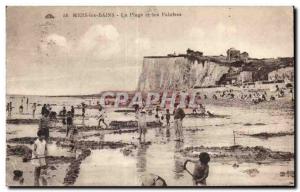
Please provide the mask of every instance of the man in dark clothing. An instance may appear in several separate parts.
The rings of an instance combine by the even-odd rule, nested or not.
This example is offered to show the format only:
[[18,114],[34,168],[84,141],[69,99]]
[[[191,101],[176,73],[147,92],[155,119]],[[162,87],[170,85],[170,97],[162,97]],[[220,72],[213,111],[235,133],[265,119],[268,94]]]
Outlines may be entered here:
[[84,103],[82,103],[82,116],[85,117],[85,107],[86,107]]
[[64,106],[62,112],[61,110],[62,120],[62,124],[65,125],[66,123],[66,109]]
[[66,137],[67,137],[69,132],[72,127],[73,123],[73,119],[70,111],[68,111],[67,116],[67,126]]
[[12,102],[9,102],[9,117],[11,117],[12,113],[13,105],[12,107]]
[[185,114],[184,110],[177,105],[175,106],[176,108],[174,116],[174,123],[176,139],[174,140],[178,141],[182,141],[183,143],[183,137],[182,122],[185,116]]
[[47,113],[48,113],[47,107],[46,104],[44,104],[41,111],[42,116],[43,116]]
[[75,113],[75,111],[74,106],[71,106],[71,116],[74,117]]
[[62,114],[62,116],[65,116],[66,114],[66,109],[67,108],[63,107]]
[[23,105],[20,105],[19,110],[20,114],[24,113],[23,112]]
[[49,138],[49,121],[48,112],[46,112],[41,118],[39,124],[39,130],[40,130],[44,133],[45,139],[47,142]]
[[170,117],[171,115],[168,108],[166,111],[166,120],[167,126],[170,126]]

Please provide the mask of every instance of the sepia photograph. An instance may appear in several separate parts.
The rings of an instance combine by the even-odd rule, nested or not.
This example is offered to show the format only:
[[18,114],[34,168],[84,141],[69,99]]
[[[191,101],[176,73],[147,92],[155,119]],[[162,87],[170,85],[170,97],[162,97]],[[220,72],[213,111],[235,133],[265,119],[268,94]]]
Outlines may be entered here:
[[296,148],[295,125],[295,43],[294,30],[295,10],[293,6],[6,6],[6,14],[6,147],[6,186],[11,187],[194,187],[295,187]]

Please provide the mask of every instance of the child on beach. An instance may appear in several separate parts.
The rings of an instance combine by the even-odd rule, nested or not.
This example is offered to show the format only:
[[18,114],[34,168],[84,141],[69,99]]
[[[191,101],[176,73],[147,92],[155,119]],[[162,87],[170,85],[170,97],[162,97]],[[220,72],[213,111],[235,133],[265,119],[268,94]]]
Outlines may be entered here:
[[43,130],[39,130],[37,133],[38,138],[35,141],[33,145],[33,149],[32,162],[35,166],[34,175],[35,186],[40,186],[39,181],[41,174],[45,174],[47,165],[46,161],[46,157],[48,152],[47,147],[47,143],[45,139],[45,132],[44,134]]
[[206,184],[206,178],[207,178],[209,173],[209,169],[208,162],[210,161],[210,157],[208,153],[204,152],[201,152],[199,156],[199,160],[195,165],[194,171],[193,174],[194,176],[193,181],[195,186],[205,186]]
[[156,117],[156,122],[160,124],[161,123],[160,120],[159,107],[160,106],[156,106],[155,112],[156,110],[155,119]]
[[15,185],[20,186],[18,185],[23,185],[24,182],[23,171],[19,170],[14,170],[13,173],[14,174],[13,181]]

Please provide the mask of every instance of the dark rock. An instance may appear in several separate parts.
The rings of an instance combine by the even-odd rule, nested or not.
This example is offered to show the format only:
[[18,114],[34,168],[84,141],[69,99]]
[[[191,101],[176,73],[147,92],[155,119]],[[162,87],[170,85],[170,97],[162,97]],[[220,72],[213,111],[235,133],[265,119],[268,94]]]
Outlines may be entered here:
[[7,119],[6,122],[8,124],[37,124],[39,123],[39,119]]
[[77,159],[72,162],[69,166],[68,170],[64,179],[64,184],[67,185],[73,185],[75,182],[78,176],[80,168],[80,165],[83,160],[91,154],[91,150],[89,149],[83,149],[81,154],[79,155]]
[[180,154],[181,153],[186,156],[197,158],[198,157],[197,153],[193,153],[195,152],[199,152],[208,151],[213,154],[221,154],[219,155],[215,155],[212,159],[212,161],[225,160],[229,160],[229,161],[238,159],[239,161],[244,162],[249,162],[256,163],[278,161],[289,161],[293,159],[294,158],[294,154],[290,152],[274,151],[271,150],[267,148],[261,147],[263,146],[250,147],[246,147],[238,145],[234,145],[236,146],[222,147],[205,147],[201,146],[191,147],[187,147],[184,149],[180,150]]
[[19,145],[13,146],[7,145],[7,149],[6,149],[8,157],[9,156],[13,155],[18,156],[20,156],[25,158],[30,159],[32,155],[32,150],[28,147],[24,145]]

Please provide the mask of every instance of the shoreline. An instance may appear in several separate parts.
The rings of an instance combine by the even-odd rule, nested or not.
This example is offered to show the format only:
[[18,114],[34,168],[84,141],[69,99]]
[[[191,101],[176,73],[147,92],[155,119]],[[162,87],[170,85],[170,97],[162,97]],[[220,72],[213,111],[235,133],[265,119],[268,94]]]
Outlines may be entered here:
[[212,99],[208,99],[202,100],[202,104],[210,106],[214,106],[231,107],[236,107],[244,109],[248,109],[252,110],[261,109],[285,111],[294,113],[295,103],[295,102],[288,98],[282,98],[272,101],[266,101],[256,104],[251,103],[253,102],[246,101],[239,99],[220,99],[216,100]]

